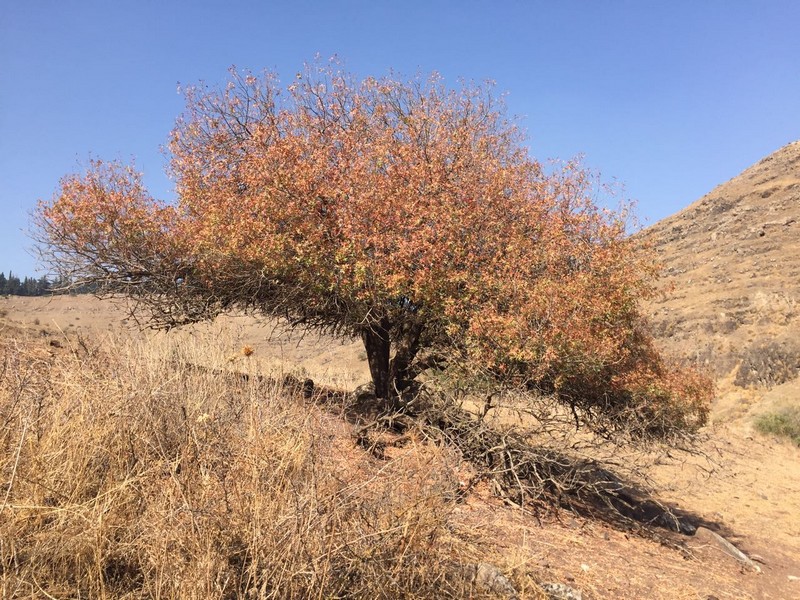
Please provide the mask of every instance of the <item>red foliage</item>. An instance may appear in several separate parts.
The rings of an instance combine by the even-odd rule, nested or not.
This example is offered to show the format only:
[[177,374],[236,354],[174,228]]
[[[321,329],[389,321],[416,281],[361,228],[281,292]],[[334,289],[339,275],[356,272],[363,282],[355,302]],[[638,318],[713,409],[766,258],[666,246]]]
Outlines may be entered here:
[[[651,293],[655,267],[652,257],[625,234],[624,214],[598,208],[594,203],[595,181],[576,163],[546,168],[528,155],[521,134],[486,87],[445,88],[438,76],[408,81],[369,78],[357,83],[333,67],[312,67],[283,91],[274,76],[233,75],[225,90],[188,89],[187,109],[171,135],[172,169],[179,197],[176,206],[165,206],[146,195],[138,175],[118,165],[94,164],[86,175],[66,178],[56,198],[40,207],[39,221],[43,236],[60,261],[85,278],[137,296],[150,307],[155,325],[169,325],[210,317],[232,305],[283,316],[292,322],[364,336],[379,397],[415,378],[419,350],[467,363],[498,376],[553,390],[588,413],[652,405],[691,405],[689,428],[702,424],[708,390],[684,385],[686,379],[667,369],[649,342],[642,343],[638,302]],[[395,345],[395,359],[389,364],[390,343]]]

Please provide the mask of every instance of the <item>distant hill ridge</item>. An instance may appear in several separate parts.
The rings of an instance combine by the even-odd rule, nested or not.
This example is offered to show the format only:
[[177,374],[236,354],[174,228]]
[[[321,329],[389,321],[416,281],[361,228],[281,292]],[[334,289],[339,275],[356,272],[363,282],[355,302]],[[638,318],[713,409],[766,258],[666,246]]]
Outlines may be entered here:
[[735,373],[736,384],[742,387],[757,385],[769,387],[791,379],[800,373],[800,196],[800,141],[795,141],[771,154],[678,213],[657,223],[640,234],[654,245],[664,265],[664,295],[650,306],[656,335],[667,349],[709,365],[719,377]]

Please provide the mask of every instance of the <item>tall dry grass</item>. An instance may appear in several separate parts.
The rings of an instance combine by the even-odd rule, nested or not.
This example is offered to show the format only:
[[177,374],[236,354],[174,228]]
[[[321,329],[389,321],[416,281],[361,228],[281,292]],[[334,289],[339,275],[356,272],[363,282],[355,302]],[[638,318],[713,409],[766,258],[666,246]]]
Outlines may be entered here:
[[476,550],[449,523],[455,485],[452,453],[425,443],[382,463],[355,448],[346,422],[255,378],[247,380],[186,367],[186,358],[208,364],[224,364],[225,357],[185,338],[177,345],[162,337],[148,340],[108,339],[97,346],[64,338],[59,349],[37,340],[17,341],[0,338],[0,594],[4,598],[328,598],[477,597],[465,564],[476,561]]

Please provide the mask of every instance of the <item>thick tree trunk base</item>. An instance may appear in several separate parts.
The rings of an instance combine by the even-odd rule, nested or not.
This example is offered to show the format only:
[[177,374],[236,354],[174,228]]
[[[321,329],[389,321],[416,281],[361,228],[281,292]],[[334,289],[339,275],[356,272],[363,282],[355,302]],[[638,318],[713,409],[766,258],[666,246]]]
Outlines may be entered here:
[[362,332],[362,338],[365,348],[370,372],[375,388],[375,394],[377,398],[385,400],[389,398],[391,390],[390,383],[390,349],[389,322],[383,318],[380,322]]

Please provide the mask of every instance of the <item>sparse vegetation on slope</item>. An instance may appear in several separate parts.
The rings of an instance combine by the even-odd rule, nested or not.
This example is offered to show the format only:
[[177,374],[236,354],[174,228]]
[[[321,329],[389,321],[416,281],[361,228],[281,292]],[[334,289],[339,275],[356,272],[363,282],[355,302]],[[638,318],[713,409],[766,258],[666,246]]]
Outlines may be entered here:
[[756,429],[762,433],[769,435],[775,435],[789,440],[800,447],[800,408],[796,407],[790,407],[774,412],[770,412],[760,415],[755,422]]
[[713,190],[683,210],[642,232],[641,237],[653,244],[664,264],[663,295],[653,303],[651,311],[659,343],[674,352],[706,364],[720,379],[734,373],[736,386],[769,388],[795,378],[800,371],[800,352],[796,340],[800,317],[800,267],[796,258],[800,255],[800,140],[779,149]]

